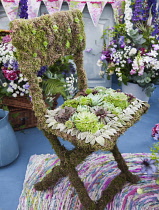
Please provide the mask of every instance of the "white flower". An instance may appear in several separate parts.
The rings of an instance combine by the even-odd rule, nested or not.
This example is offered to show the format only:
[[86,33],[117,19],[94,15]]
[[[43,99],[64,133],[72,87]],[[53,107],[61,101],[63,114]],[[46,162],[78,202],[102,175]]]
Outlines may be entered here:
[[42,83],[42,78],[41,77],[37,77],[38,79],[39,84],[41,81]]
[[97,66],[101,67],[103,63],[100,59],[97,61]]
[[24,92],[23,94],[21,91],[20,96],[24,96]]
[[2,84],[3,87],[7,87],[7,83],[6,82]]
[[132,56],[136,54],[137,53],[137,49],[136,48],[132,48],[129,53],[129,56]]
[[17,94],[15,93],[12,94],[13,97],[17,97]]
[[7,92],[12,92],[13,94],[13,89],[10,87],[8,87],[7,90]]
[[154,50],[150,50],[152,51],[146,54],[153,57],[155,57],[159,54]]
[[23,80],[24,81],[28,81],[28,79],[24,77]]

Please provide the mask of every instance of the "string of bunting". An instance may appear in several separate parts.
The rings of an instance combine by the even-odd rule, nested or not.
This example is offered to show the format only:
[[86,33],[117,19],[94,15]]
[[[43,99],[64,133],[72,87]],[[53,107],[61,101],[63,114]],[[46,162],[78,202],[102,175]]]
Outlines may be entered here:
[[[60,11],[62,6],[63,2],[67,2],[70,10],[74,9],[78,9],[82,12],[86,4],[87,4],[88,10],[90,14],[91,18],[93,22],[94,26],[97,26],[101,15],[105,6],[107,3],[111,3],[113,8],[116,8],[112,5],[114,4],[115,5],[117,1],[118,0],[104,0],[100,1],[94,0],[86,0],[84,1],[80,0],[28,0],[28,18],[34,18],[38,16],[39,8],[40,10],[41,1],[44,3],[47,9],[49,14],[51,14],[55,12]],[[2,4],[7,15],[10,21],[11,21],[17,18],[19,5],[20,0],[1,0]]]

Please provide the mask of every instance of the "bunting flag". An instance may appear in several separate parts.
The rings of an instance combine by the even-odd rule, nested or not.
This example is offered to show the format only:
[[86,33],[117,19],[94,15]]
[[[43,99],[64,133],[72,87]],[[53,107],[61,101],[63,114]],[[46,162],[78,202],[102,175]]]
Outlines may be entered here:
[[[38,16],[39,8],[40,10],[41,1],[43,1],[47,9],[49,14],[59,11],[60,11],[62,6],[63,2],[67,2],[70,10],[77,9],[79,9],[82,13],[86,4],[87,4],[88,10],[89,12],[94,25],[95,26],[97,26],[101,15],[105,6],[107,3],[111,3],[114,11],[114,14],[119,14],[120,16],[121,10],[121,4],[123,0],[100,0],[102,1],[98,0],[28,0],[28,18],[30,19]],[[20,0],[1,0],[2,4],[7,15],[10,21],[11,21],[17,18],[18,9]],[[118,8],[120,8],[119,12],[118,12]]]
[[28,19],[34,18],[38,16],[38,14],[41,2],[36,0],[28,0]]
[[59,1],[53,0],[55,1],[49,0],[43,0],[44,3],[49,13],[49,14],[60,11],[62,6],[62,4],[64,0],[57,0]]
[[1,2],[6,13],[9,20],[11,21],[17,18],[17,16],[19,5],[19,1],[21,0],[2,0]]
[[98,23],[101,15],[106,4],[108,2],[106,1],[102,2],[87,2],[88,9],[93,22],[94,26],[97,26]]
[[114,14],[114,18],[116,23],[120,23],[118,22],[123,19],[124,14],[123,13],[122,6],[122,2],[126,1],[124,0],[119,0],[114,2],[113,1],[112,6]]
[[70,1],[69,3],[68,1],[69,10],[78,9],[79,9],[82,13],[85,6],[86,2],[80,2],[74,1]]

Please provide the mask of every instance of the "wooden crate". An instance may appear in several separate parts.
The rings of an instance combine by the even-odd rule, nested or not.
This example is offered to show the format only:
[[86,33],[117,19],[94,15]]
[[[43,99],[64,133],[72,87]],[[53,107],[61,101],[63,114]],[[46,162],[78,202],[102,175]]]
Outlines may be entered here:
[[18,130],[26,129],[29,128],[36,127],[37,123],[37,119],[34,114],[34,111],[29,109],[23,109],[12,107],[8,107],[9,109],[9,120],[12,126],[15,131]]
[[21,109],[32,109],[32,105],[30,99],[29,101],[29,97],[25,96],[11,97],[6,96],[4,97],[3,97],[2,101],[3,105],[14,107]]

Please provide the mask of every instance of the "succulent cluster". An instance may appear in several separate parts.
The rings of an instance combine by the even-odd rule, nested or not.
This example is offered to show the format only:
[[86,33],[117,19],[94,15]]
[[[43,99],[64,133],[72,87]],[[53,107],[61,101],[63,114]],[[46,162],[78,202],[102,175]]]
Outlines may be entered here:
[[[64,102],[64,104],[55,111],[53,110],[48,112],[46,123],[48,123],[48,127],[52,127],[52,129],[60,129],[60,131],[64,131],[69,134],[78,136],[78,138],[82,140],[85,139],[85,143],[89,143],[93,145],[97,143],[102,146],[106,145],[105,144],[105,139],[111,139],[113,135],[118,136],[118,133],[123,131],[126,127],[130,127],[132,124],[132,119],[139,119],[141,112],[137,111],[143,108],[145,103],[133,97],[119,91],[116,91],[112,89],[107,89],[103,87],[96,87],[94,90],[87,89],[79,96],[74,99],[68,100]],[[143,109],[147,110],[147,107]]]

